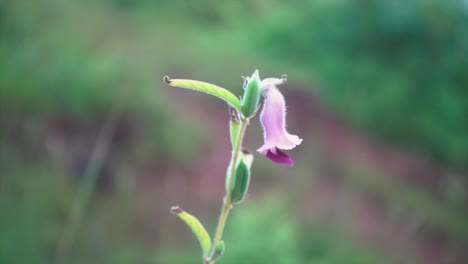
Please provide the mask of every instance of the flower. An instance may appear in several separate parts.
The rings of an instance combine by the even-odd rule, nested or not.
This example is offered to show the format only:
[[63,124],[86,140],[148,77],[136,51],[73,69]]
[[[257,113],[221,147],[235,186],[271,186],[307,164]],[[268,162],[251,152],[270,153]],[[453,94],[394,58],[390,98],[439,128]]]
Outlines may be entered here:
[[282,79],[271,78],[263,80],[261,84],[265,98],[263,107],[260,118],[264,131],[264,145],[260,147],[257,151],[273,161],[277,163],[293,166],[294,162],[292,158],[281,150],[287,150],[292,149],[303,141],[296,135],[289,134],[286,130],[286,108],[285,101],[283,96],[275,85],[284,83],[286,79],[284,75]]

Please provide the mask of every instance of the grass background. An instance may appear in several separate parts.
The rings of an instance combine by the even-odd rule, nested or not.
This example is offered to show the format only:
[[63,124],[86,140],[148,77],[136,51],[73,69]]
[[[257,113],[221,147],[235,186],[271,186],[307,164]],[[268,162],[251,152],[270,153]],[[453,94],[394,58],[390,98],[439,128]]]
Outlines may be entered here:
[[[68,215],[78,193],[97,142],[105,142],[106,148],[96,170],[96,187],[84,209],[84,216],[62,263],[200,263],[199,248],[188,229],[168,211],[171,206],[179,205],[202,220],[209,231],[213,233],[224,187],[223,173],[229,158],[228,115],[225,105],[213,98],[171,88],[163,84],[162,76],[203,80],[222,86],[241,95],[242,75],[246,76],[259,69],[262,78],[288,73],[289,81],[282,89],[288,103],[288,129],[304,138],[304,144],[292,152],[297,164],[291,169],[277,166],[256,155],[249,198],[231,215],[225,237],[227,251],[220,263],[374,263],[461,263],[465,261],[468,230],[466,208],[467,193],[468,127],[467,52],[468,46],[467,7],[465,1],[291,1],[287,3],[271,0],[226,2],[214,1],[132,1],[120,0],[74,1],[69,0],[0,1],[0,263],[57,263],[59,243],[68,225]],[[245,145],[254,150],[261,144],[262,133],[258,123],[252,122]],[[104,137],[99,137],[106,123],[112,128]]]

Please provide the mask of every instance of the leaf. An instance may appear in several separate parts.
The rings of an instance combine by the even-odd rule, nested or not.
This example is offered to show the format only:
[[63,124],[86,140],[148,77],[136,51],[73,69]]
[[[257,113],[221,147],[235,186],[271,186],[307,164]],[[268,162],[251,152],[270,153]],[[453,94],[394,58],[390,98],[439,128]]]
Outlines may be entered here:
[[235,108],[231,107],[230,108],[230,113],[231,117],[229,125],[230,129],[230,135],[232,147],[232,149],[236,149],[236,147],[240,130],[240,118],[241,120],[240,114]]
[[211,239],[208,233],[199,220],[195,217],[187,213],[181,209],[177,206],[171,208],[171,213],[175,214],[182,220],[183,220],[196,236],[202,248],[204,257],[205,255],[206,257],[211,248]]
[[230,137],[231,141],[232,149],[236,149],[235,148],[238,142],[238,136],[240,129],[240,124],[235,121],[233,121],[231,120],[229,124],[230,132]]
[[217,97],[224,100],[230,105],[236,108],[240,113],[241,109],[241,103],[239,99],[235,95],[229,91],[221,87],[208,83],[194,80],[184,79],[171,79],[167,76],[164,76],[164,82],[174,87],[178,87],[183,88],[190,89],[206,93]]

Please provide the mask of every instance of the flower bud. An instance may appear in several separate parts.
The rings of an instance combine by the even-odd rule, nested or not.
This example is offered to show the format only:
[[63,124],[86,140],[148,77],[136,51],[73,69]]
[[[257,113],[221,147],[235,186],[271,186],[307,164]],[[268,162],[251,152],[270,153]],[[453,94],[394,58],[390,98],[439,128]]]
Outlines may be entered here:
[[211,256],[211,260],[216,261],[218,260],[224,255],[225,251],[225,245],[224,241],[220,241],[217,245],[213,254],[213,256]]
[[230,195],[232,204],[237,204],[243,201],[248,191],[249,186],[250,182],[250,176],[251,174],[250,169],[253,159],[253,155],[246,151],[242,151],[242,156],[240,161],[237,167],[235,172],[234,185]]
[[242,98],[241,109],[242,109],[242,113],[246,118],[250,118],[255,115],[256,111],[257,111],[261,93],[261,83],[257,69],[253,74],[250,78],[246,78],[246,82],[244,88],[244,94]]
[[243,161],[240,161],[240,162],[236,170],[235,178],[234,187],[231,192],[231,202],[234,204],[240,203],[244,198],[247,192],[249,186],[250,178],[250,170],[247,166]]

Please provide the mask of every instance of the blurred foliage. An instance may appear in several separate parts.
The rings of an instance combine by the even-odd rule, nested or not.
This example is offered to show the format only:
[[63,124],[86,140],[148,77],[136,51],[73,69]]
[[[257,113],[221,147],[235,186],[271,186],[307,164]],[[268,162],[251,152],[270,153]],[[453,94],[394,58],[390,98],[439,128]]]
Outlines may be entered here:
[[[51,222],[51,215],[56,215],[65,210],[64,206],[68,197],[62,192],[63,188],[51,188],[49,192],[44,193],[43,189],[49,189],[50,186],[60,186],[58,182],[52,183],[47,176],[51,173],[50,169],[45,166],[35,166],[34,171],[30,171],[32,166],[25,168],[23,164],[16,163],[11,169],[3,169],[0,188],[0,209],[2,213],[0,220],[0,263],[49,263],[49,259],[48,252],[55,235],[57,222]],[[20,176],[25,175],[29,175],[33,173],[34,177],[25,178]]]
[[[2,213],[0,220],[0,263],[53,263],[58,239],[61,235],[75,191],[64,176],[64,172],[51,164],[20,161],[20,159],[12,159],[9,168],[3,167],[1,171],[0,198],[0,209]],[[88,218],[85,222],[78,236],[71,256],[67,263],[144,263],[152,258],[152,252],[146,249],[142,242],[134,240],[132,226],[137,214],[138,207],[130,197],[128,192],[132,188],[127,186],[111,199],[96,199],[100,196],[94,196],[93,205],[89,207],[86,214]]]
[[[141,121],[145,134],[136,134],[131,151],[114,154],[125,169],[118,176],[123,185],[133,181],[132,172],[139,169],[124,166],[154,166],[162,176],[166,167],[186,172],[192,168],[201,148],[210,136],[203,122],[181,117],[174,119],[174,101],[161,79],[164,74],[213,82],[239,94],[242,82],[239,76],[249,74],[258,66],[263,77],[288,73],[302,89],[316,92],[334,110],[370,135],[454,167],[465,169],[468,158],[468,88],[468,21],[466,1],[418,0],[375,0],[289,1],[267,0],[224,2],[220,1],[120,0],[76,1],[69,0],[0,0],[0,211],[0,263],[50,263],[75,191],[69,180],[73,173],[55,164],[44,150],[48,127],[58,117],[65,116],[74,124],[102,124],[112,109],[118,108],[138,129]],[[299,221],[290,216],[297,209],[277,200],[290,196],[283,194],[260,201],[250,200],[231,216],[225,238],[227,251],[220,263],[243,263],[246,259],[254,263],[387,263],[378,250],[361,244],[332,224],[317,223],[305,217]],[[181,225],[150,214],[151,224],[141,225],[141,216],[154,207],[170,217],[163,185],[156,201],[130,185],[106,197],[96,195],[70,257],[70,263],[199,263],[199,249],[194,241],[186,240],[193,248],[166,248],[178,240],[163,232],[177,230]],[[461,180],[453,176],[453,184],[447,187],[448,198],[442,202],[429,191],[381,180],[380,171],[354,171],[347,167],[349,188],[357,193],[364,192],[376,193],[401,215],[403,211],[417,215],[423,223],[449,234],[450,238],[466,241],[468,234],[465,209],[466,191]],[[148,226],[159,228],[156,241],[147,238]],[[301,175],[304,179],[312,174],[308,163]]]
[[[252,263],[291,264],[310,263],[326,263],[331,264],[350,263],[357,264],[386,263],[383,257],[371,249],[347,243],[352,240],[343,232],[327,226],[322,223],[318,225],[309,219],[307,223],[300,223],[290,217],[290,213],[286,210],[287,206],[284,201],[279,200],[279,196],[266,196],[264,200],[244,205],[238,210],[234,210],[233,214],[229,220],[229,224],[225,236],[227,254],[220,259],[219,263],[227,264],[236,263],[244,263],[248,261]],[[198,252],[187,255],[181,255],[179,251],[174,252],[170,251],[163,251],[157,259],[159,263],[197,263]]]
[[[1,2],[0,56],[0,99],[1,123],[6,126],[32,118],[45,120],[49,118],[60,117],[87,122],[95,120],[103,122],[114,108],[128,115],[135,121],[144,120],[148,129],[142,148],[152,153],[156,150],[165,150],[168,160],[185,160],[193,156],[198,143],[202,138],[201,127],[192,121],[186,121],[185,129],[181,130],[181,122],[170,117],[170,111],[160,90],[161,86],[160,75],[156,76],[151,72],[157,67],[146,67],[145,62],[134,62],[131,54],[119,51],[119,47],[108,47],[105,43],[112,40],[102,39],[100,34],[109,34],[114,22],[120,23],[118,15],[101,10],[99,6],[89,9],[73,1],[63,1],[49,0],[41,2],[17,1],[5,1]],[[101,21],[101,15],[109,17],[109,24],[94,24]],[[88,20],[82,21],[82,14],[88,15]],[[86,23],[80,26],[79,22]],[[146,147],[152,146],[153,150]]]
[[428,1],[422,0],[408,1],[360,0],[338,1],[297,1],[293,4],[287,4],[282,19],[272,18],[270,24],[260,34],[258,45],[260,52],[299,64],[315,74],[320,95],[355,124],[368,130],[371,135],[384,138],[388,142],[426,153],[433,159],[464,168],[468,157],[468,125],[466,118],[468,114],[468,76],[466,72],[468,66],[468,35],[468,8],[465,1]]

